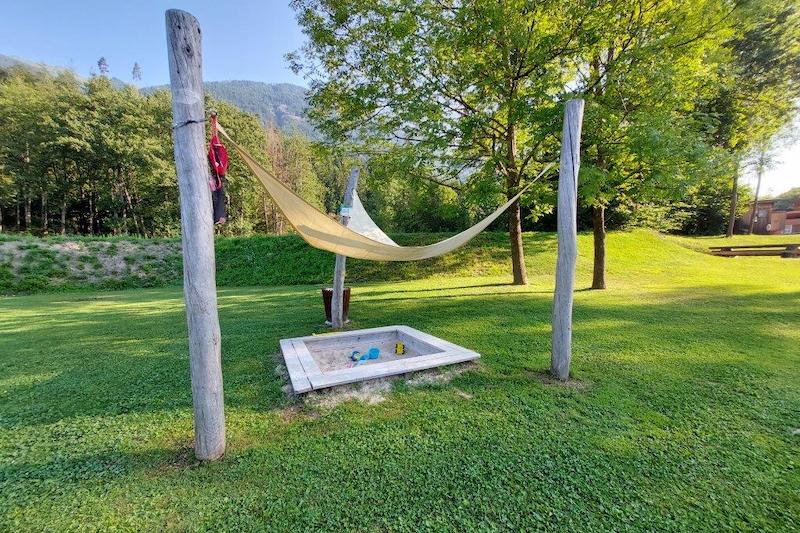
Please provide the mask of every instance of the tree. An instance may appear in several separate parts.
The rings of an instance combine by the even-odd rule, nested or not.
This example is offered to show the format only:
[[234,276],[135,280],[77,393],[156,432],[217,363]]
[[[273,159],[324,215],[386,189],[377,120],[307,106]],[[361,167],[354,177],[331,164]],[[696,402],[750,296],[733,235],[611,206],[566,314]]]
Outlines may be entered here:
[[132,79],[135,81],[141,81],[142,75],[142,70],[138,62],[135,62],[132,69]]
[[[37,232],[56,230],[62,233],[101,234],[135,234],[143,236],[174,236],[180,233],[178,202],[172,158],[172,116],[170,96],[165,90],[143,95],[133,87],[115,88],[106,76],[97,76],[81,82],[68,73],[55,77],[18,70],[0,71],[0,116],[4,119],[0,132],[0,215],[3,228]],[[309,201],[321,207],[325,206],[325,187],[346,173],[347,160],[297,134],[285,134],[276,130],[273,135],[286,156],[281,170],[289,185]],[[245,235],[270,229],[262,209],[266,196],[242,160],[232,149],[228,183],[230,223],[217,230],[225,235]],[[271,162],[266,151],[265,132],[257,117],[208,96],[205,107],[217,110],[224,124],[237,141],[267,167]]]
[[588,100],[584,127],[584,156],[580,182],[581,201],[591,209],[594,247],[594,259],[592,289],[606,288],[606,210],[615,204],[681,197],[694,176],[700,176],[708,170],[704,162],[720,159],[711,154],[703,136],[703,124],[694,113],[694,103],[707,93],[712,77],[708,72],[721,58],[719,51],[721,38],[726,35],[724,23],[732,8],[722,1],[706,0],[695,2],[622,0],[602,4],[581,35],[586,45],[581,51],[584,62],[578,69],[577,90]]
[[101,76],[105,76],[109,73],[109,68],[108,63],[105,57],[103,56],[98,59],[97,64],[99,72]]
[[[592,14],[592,2],[528,2],[523,0],[455,2],[435,0],[400,3],[388,0],[293,0],[292,5],[299,12],[298,19],[310,39],[304,50],[288,56],[295,70],[304,72],[311,80],[311,117],[334,141],[352,140],[360,152],[386,151],[386,142],[403,145],[417,164],[435,168],[434,178],[444,183],[511,197],[556,154],[561,110],[556,98],[574,74],[565,61],[576,52],[583,21]],[[519,201],[510,208],[509,229],[514,284],[527,284],[521,233],[521,210]]]
[[719,67],[721,80],[716,97],[707,103],[708,114],[716,118],[717,125],[712,134],[715,144],[727,150],[737,163],[732,173],[729,218],[726,236],[733,234],[738,211],[738,184],[741,162],[753,146],[767,143],[788,124],[792,122],[797,113],[797,102],[800,97],[800,6],[797,0],[746,0],[741,2],[735,16],[735,26],[742,29],[729,39],[726,45],[731,54],[731,60]]
[[750,156],[744,166],[751,167],[756,177],[756,185],[751,212],[748,233],[753,235],[758,216],[758,206],[761,188],[762,180],[764,172],[774,167],[777,161],[776,155],[773,144],[762,141],[755,146]]

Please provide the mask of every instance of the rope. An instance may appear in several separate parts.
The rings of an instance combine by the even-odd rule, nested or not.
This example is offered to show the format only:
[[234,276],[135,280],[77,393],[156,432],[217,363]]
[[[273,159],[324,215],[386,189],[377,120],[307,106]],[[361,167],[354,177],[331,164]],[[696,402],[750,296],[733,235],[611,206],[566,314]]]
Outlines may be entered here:
[[191,124],[203,123],[206,122],[206,119],[201,119],[197,120],[195,119],[191,119],[183,122],[179,124],[173,124],[171,128],[176,129]]

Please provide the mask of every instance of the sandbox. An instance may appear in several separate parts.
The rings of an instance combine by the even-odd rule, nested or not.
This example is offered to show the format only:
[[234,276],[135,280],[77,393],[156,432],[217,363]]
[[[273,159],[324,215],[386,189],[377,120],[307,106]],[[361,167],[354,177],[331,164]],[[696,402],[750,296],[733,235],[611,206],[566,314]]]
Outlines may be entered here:
[[[399,325],[280,340],[280,345],[294,391],[298,393],[361,381],[433,368],[477,359],[481,356],[475,352],[407,326]],[[379,348],[380,354],[378,358],[355,362],[350,358],[354,350],[366,355],[371,348]],[[395,346],[399,341],[403,344],[406,353],[399,355],[395,353]]]

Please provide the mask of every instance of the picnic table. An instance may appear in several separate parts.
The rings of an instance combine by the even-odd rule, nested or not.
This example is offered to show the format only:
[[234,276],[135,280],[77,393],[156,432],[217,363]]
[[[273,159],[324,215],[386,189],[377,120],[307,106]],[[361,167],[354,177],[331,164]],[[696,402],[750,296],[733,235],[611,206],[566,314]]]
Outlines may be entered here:
[[785,258],[800,258],[800,243],[779,243],[775,244],[742,245],[732,246],[715,246],[709,247],[712,255],[727,257],[744,256],[779,256]]

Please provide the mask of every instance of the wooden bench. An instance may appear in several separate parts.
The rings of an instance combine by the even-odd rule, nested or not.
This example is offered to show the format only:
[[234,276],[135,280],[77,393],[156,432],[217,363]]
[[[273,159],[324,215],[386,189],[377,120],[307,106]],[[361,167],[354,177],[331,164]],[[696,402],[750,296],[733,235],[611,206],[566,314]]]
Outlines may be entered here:
[[712,255],[727,257],[744,256],[779,256],[785,258],[800,258],[800,244],[794,243],[792,244],[772,244],[750,245],[728,246],[717,246],[709,247]]

